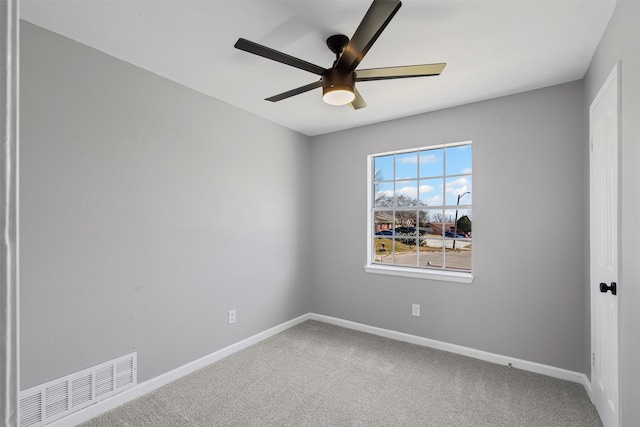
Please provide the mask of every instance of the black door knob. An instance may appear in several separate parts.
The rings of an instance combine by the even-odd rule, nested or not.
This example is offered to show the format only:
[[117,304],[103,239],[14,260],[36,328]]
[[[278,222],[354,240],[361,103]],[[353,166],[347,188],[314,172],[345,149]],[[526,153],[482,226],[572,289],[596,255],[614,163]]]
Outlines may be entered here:
[[616,282],[612,282],[610,286],[606,286],[608,285],[605,283],[600,283],[600,292],[605,293],[608,291],[611,291],[612,295],[617,295],[617,286]]

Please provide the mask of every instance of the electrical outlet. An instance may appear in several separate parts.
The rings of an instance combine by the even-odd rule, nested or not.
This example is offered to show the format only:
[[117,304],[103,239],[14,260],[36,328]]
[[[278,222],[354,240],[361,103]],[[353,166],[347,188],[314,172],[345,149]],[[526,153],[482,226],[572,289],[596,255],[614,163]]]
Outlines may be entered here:
[[418,304],[412,304],[412,316],[416,317],[420,317],[420,305]]
[[236,310],[234,309],[229,311],[228,312],[228,324],[232,324],[236,322]]

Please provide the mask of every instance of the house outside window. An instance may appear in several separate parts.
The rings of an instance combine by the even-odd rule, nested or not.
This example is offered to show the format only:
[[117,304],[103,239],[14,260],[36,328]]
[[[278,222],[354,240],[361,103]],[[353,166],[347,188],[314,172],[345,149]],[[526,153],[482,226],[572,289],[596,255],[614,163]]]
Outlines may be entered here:
[[366,270],[370,272],[464,282],[472,281],[473,224],[472,205],[472,143],[468,141],[428,147],[368,155],[369,184],[368,211],[368,256]]

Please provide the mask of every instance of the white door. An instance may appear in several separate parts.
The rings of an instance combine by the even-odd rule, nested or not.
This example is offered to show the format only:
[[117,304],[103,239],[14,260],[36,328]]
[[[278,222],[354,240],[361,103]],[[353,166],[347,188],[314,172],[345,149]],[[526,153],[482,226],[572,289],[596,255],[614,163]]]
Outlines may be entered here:
[[605,427],[618,427],[618,412],[618,303],[617,299],[618,277],[618,122],[619,113],[618,66],[617,64],[590,107],[590,275],[592,362],[591,371],[595,404]]

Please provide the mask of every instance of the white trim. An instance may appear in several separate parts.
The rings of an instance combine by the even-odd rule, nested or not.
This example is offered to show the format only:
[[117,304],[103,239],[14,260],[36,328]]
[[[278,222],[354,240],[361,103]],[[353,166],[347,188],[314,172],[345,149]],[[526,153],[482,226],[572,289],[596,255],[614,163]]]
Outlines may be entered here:
[[595,404],[593,391],[592,384],[589,378],[584,374],[582,374],[584,378],[583,379],[582,385],[583,385],[588,396],[591,402]]
[[617,83],[621,72],[621,65],[618,61],[614,66],[612,70],[594,98],[590,106],[590,113],[592,113],[595,108],[609,88],[614,82]]
[[446,148],[472,144],[472,140],[468,140],[464,141],[459,141],[455,142],[432,145],[423,146],[418,148],[413,148],[383,152],[374,154],[368,155],[369,158],[388,155],[393,154],[400,154],[418,151],[430,150],[442,148]]
[[392,339],[462,355],[489,362],[504,365],[510,365],[515,368],[581,384],[591,399],[592,393],[592,389],[590,381],[585,374],[538,363],[496,354],[448,343],[391,330],[371,326],[328,316],[311,313],[309,319],[327,323],[342,327],[372,334]]
[[473,275],[471,273],[459,272],[448,270],[423,269],[415,267],[406,267],[371,264],[364,267],[366,272],[370,273],[397,276],[424,279],[438,280],[443,281],[465,283],[472,283],[473,279]]
[[[613,215],[618,221],[616,237],[617,247],[617,269],[615,273],[618,277],[611,280],[619,283],[621,264],[621,229],[620,225],[621,221],[619,216],[621,199],[620,193],[621,183],[620,173],[621,157],[621,121],[622,97],[621,92],[622,64],[619,60],[614,66],[591,103],[589,109],[589,178],[591,187],[593,160],[593,124],[592,115],[610,88],[615,89],[616,103],[615,131],[617,138],[617,158],[618,172],[616,188],[617,205],[613,204],[618,213]],[[599,320],[594,317],[597,311],[594,293],[599,293],[595,286],[598,282],[595,278],[592,248],[590,246],[590,269],[587,283],[590,302],[590,317],[589,321],[591,333],[590,338],[590,352],[589,356],[591,379],[596,376],[593,358],[598,356],[596,349],[596,330],[595,323]],[[610,416],[606,414],[601,414],[604,423],[614,422],[610,425],[618,426],[621,419],[621,385],[619,369],[620,350],[619,337],[620,329],[619,312],[617,312],[617,328],[614,345],[617,357],[615,370],[617,374],[616,382],[617,388],[615,392],[615,409],[612,420],[604,419]],[[592,239],[594,233],[592,197],[594,197],[590,188],[589,199],[590,219],[589,232]],[[601,402],[596,402],[595,390],[591,389],[590,398],[600,413]],[[611,407],[610,403],[603,406]]]
[[0,184],[2,194],[0,226],[0,296],[0,424],[13,426],[17,425],[19,408],[18,401],[18,392],[20,388],[19,319],[19,248],[18,223],[19,213],[18,185],[19,105],[19,0],[1,0],[0,5],[0,92],[4,95],[0,105]]
[[311,314],[305,314],[245,339],[163,374],[141,383],[134,387],[110,398],[83,409],[64,418],[47,425],[58,427],[72,427],[89,420],[130,401],[153,391],[163,386],[198,370],[257,343],[310,319]]
[[[472,140],[463,141],[392,151],[367,155],[367,226],[367,260],[364,268],[367,273],[380,274],[429,280],[437,280],[450,282],[469,283],[473,282],[472,272],[461,272],[445,268],[438,270],[431,268],[423,268],[416,266],[401,266],[393,264],[378,264],[374,262],[374,253],[372,249],[374,236],[373,231],[372,213],[374,198],[372,186],[375,173],[373,169],[374,158],[388,155],[408,153],[461,146],[473,146]],[[472,209],[472,205],[454,206],[445,205],[446,200],[443,200],[443,205],[437,208],[445,211],[453,208]],[[446,175],[446,152],[445,150],[443,177],[445,181],[448,177],[465,176],[469,174],[458,174]],[[416,210],[416,207],[391,207],[387,210]],[[396,180],[394,172],[394,182],[404,180]]]
[[313,320],[372,334],[400,341],[437,349],[494,363],[505,365],[510,364],[515,368],[537,373],[548,376],[582,384],[590,399],[592,399],[592,385],[585,374],[566,370],[550,366],[473,349],[400,332],[376,327],[328,316],[312,313],[307,313],[243,340],[161,375],[139,384],[110,398],[83,409],[48,425],[58,427],[71,427],[89,420],[165,385],[222,359],[307,320]]

